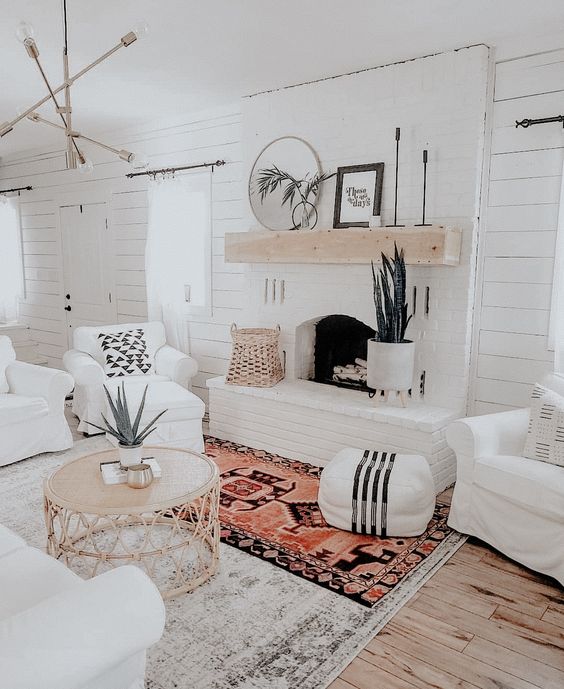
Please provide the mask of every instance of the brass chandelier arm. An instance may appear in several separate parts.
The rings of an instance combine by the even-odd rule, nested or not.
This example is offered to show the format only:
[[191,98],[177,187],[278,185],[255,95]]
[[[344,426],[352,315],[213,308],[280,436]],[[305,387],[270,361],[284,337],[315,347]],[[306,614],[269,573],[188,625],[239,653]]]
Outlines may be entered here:
[[[78,151],[75,140],[70,135],[72,128],[72,113],[70,87],[67,83],[64,90],[65,108],[66,116],[67,152],[68,164],[72,165],[72,160],[74,156],[73,147]],[[65,45],[63,53],[63,60],[64,78],[68,82],[69,74],[68,49],[67,44],[67,33],[66,10],[66,1],[65,4]],[[79,160],[81,164],[85,163],[84,157],[79,155]]]
[[[73,140],[77,138],[82,139],[111,152],[117,155],[122,159],[128,162],[132,159],[133,153],[123,149],[117,149],[84,135],[77,131],[71,131],[70,135]],[[38,123],[42,123],[58,129],[66,131],[66,127],[64,127],[43,117],[36,113],[33,113],[27,117],[32,121]]]
[[63,123],[65,130],[67,127],[67,123],[65,118],[61,111],[60,106],[44,71],[37,57],[34,57],[34,61],[36,64],[50,95],[51,100],[52,99],[56,109],[56,111],[59,115]]
[[117,155],[123,160],[127,162],[131,162],[134,158],[134,154],[124,149],[117,149],[101,142],[86,136],[80,133],[77,133],[72,135],[82,139],[100,147],[113,153]]
[[70,114],[67,107],[67,116],[69,121],[67,124],[67,120],[61,111],[61,109],[57,100],[56,96],[44,71],[37,55],[34,55],[33,59],[36,64],[55,106],[57,112],[63,123],[64,127],[62,127],[67,134],[69,142],[71,142],[69,148],[72,146],[75,150],[79,161],[83,164],[85,159],[82,153],[79,149],[74,138],[70,136]]
[[28,116],[29,120],[36,123],[42,123],[61,130],[66,130],[66,128],[59,124],[51,121],[41,116],[37,113],[33,113]]
[[[72,113],[70,87],[68,84],[69,74],[68,43],[67,0],[63,0],[62,4],[63,8],[63,26],[64,36],[63,59],[63,77],[66,83],[64,91],[66,122],[67,161],[67,167],[74,168],[76,165],[75,154],[73,148],[78,152],[78,148],[74,139],[71,135],[72,127]],[[79,161],[82,165],[86,163],[85,158],[79,152]]]
[[[64,89],[70,86],[92,69],[100,64],[116,52],[123,47],[127,47],[138,38],[131,32],[120,39],[120,42],[97,59],[75,74],[71,76],[59,86],[52,91],[54,95],[58,94]],[[31,114],[41,106],[51,99],[51,93],[36,102],[32,106],[12,120],[1,125],[0,136],[1,137],[10,132],[17,123]]]

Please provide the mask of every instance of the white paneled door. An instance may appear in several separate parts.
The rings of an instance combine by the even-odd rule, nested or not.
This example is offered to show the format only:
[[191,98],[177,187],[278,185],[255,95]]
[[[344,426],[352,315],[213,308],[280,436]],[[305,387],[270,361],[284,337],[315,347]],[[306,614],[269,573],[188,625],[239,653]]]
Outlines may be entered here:
[[66,322],[69,346],[72,346],[72,334],[75,327],[86,325],[99,325],[117,322],[117,311],[112,292],[111,247],[111,238],[107,220],[108,216],[106,202],[60,206],[60,215],[63,251],[64,283]]

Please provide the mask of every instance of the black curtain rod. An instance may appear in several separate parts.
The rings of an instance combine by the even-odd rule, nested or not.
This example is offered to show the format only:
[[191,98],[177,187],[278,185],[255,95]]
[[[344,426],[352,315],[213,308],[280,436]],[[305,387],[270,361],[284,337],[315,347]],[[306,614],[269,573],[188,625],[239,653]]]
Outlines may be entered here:
[[520,121],[516,121],[515,127],[517,128],[520,126],[524,128],[534,125],[548,123],[554,123],[558,122],[564,124],[564,115],[557,115],[559,116],[549,117],[544,118],[532,119],[526,118]]
[[211,167],[213,173],[213,168],[224,165],[227,162],[223,160],[216,160],[218,161],[207,163],[203,163],[191,165],[150,170],[134,173],[128,173],[125,177],[130,178],[146,175],[155,176],[161,174],[170,174],[179,171],[189,170],[193,169]]
[[15,192],[19,192],[27,190],[32,190],[32,186],[26,186],[24,187],[16,188],[0,190],[0,194],[3,194]]

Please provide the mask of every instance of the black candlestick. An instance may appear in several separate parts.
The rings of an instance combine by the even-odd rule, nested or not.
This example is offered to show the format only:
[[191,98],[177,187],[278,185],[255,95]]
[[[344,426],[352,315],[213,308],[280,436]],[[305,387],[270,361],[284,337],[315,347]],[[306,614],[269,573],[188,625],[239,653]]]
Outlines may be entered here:
[[426,193],[427,173],[428,151],[423,149],[423,194],[422,217],[422,222],[415,226],[429,226],[433,223],[425,223],[426,203]]
[[399,155],[400,130],[397,126],[395,135],[396,145],[396,152],[395,175],[395,190],[394,213],[394,223],[391,225],[387,225],[387,227],[404,227],[404,225],[397,225],[397,210],[398,188]]

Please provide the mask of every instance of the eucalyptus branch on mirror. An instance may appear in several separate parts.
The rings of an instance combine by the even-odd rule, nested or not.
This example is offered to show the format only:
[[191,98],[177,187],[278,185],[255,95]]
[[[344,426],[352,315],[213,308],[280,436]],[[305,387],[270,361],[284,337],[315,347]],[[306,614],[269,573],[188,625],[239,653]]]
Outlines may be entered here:
[[[300,199],[292,208],[292,222],[295,229],[313,229],[317,223],[318,215],[314,204],[310,200],[311,196],[316,197],[323,182],[335,176],[335,173],[316,173],[310,177],[308,172],[303,179],[297,179],[287,172],[274,165],[271,167],[258,170],[256,181],[256,189],[262,204],[268,195],[275,192],[279,187],[282,191],[282,207],[288,203],[292,206],[297,194]],[[299,223],[297,220],[299,211]]]

